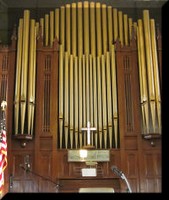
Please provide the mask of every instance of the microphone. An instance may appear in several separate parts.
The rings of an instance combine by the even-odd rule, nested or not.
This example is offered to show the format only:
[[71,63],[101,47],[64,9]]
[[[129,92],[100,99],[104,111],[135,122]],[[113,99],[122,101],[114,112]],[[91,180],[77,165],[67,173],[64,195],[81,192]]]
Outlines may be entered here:
[[119,170],[116,166],[112,166],[111,168],[114,173],[119,176],[120,176],[120,178],[124,180],[126,183],[127,187],[127,191],[130,193],[132,193],[132,191],[129,183],[126,177],[123,172]]
[[112,166],[111,168],[114,173],[122,178],[123,178],[123,172],[119,170],[116,166]]

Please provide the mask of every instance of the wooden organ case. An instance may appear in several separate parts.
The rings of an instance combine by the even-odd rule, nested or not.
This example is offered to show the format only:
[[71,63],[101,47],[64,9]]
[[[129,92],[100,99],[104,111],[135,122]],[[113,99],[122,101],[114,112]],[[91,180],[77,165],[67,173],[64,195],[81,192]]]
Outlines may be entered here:
[[[4,192],[78,192],[79,187],[113,187],[116,192],[126,192],[126,184],[112,172],[111,166],[116,166],[125,173],[131,185],[133,192],[161,192],[161,101],[160,97],[161,73],[161,41],[160,32],[156,30],[155,21],[149,15],[149,10],[143,10],[143,18],[135,22],[123,12],[104,4],[85,1],[66,5],[51,11],[37,22],[30,17],[30,11],[25,9],[23,18],[19,20],[19,25],[14,29],[11,46],[0,45],[0,98],[7,101],[7,120],[8,158],[8,167],[5,173],[5,181]],[[103,150],[108,149],[110,153],[110,162],[100,162],[96,163],[97,177],[82,177],[81,169],[86,167],[86,162],[68,162],[68,149],[82,149],[87,140],[87,135],[80,130],[87,125],[87,121],[97,128],[96,132],[91,133],[91,142],[95,149]]]

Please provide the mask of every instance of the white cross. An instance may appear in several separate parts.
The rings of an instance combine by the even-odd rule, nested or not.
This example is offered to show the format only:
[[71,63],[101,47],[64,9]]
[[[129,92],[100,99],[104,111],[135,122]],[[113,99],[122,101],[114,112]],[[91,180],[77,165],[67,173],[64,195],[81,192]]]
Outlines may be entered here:
[[85,128],[81,128],[82,131],[87,131],[87,145],[91,146],[90,145],[90,131],[98,130],[94,127],[90,127],[90,123],[88,120],[87,125],[87,127]]

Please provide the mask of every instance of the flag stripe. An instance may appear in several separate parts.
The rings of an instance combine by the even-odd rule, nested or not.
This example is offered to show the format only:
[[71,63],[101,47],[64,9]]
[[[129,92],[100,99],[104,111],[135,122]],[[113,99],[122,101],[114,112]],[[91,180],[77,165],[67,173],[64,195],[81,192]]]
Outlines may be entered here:
[[2,189],[4,184],[4,171],[7,166],[7,144],[6,131],[4,130],[1,131],[1,135],[2,141],[0,143],[0,194],[2,193]]

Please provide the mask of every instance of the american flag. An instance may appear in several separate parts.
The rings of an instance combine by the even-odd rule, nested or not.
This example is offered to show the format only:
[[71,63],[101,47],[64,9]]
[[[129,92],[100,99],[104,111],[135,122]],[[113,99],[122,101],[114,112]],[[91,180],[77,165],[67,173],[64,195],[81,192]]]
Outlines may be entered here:
[[0,136],[0,195],[1,195],[3,191],[4,179],[4,170],[6,169],[7,165],[7,138],[6,134],[5,117],[5,113],[4,111],[7,103],[5,102],[7,101],[2,101],[2,103],[1,103],[3,119],[1,119],[1,123]]
[[7,143],[6,132],[5,130],[1,130],[1,134],[0,149],[0,193],[1,195],[4,183],[4,171],[7,166]]

